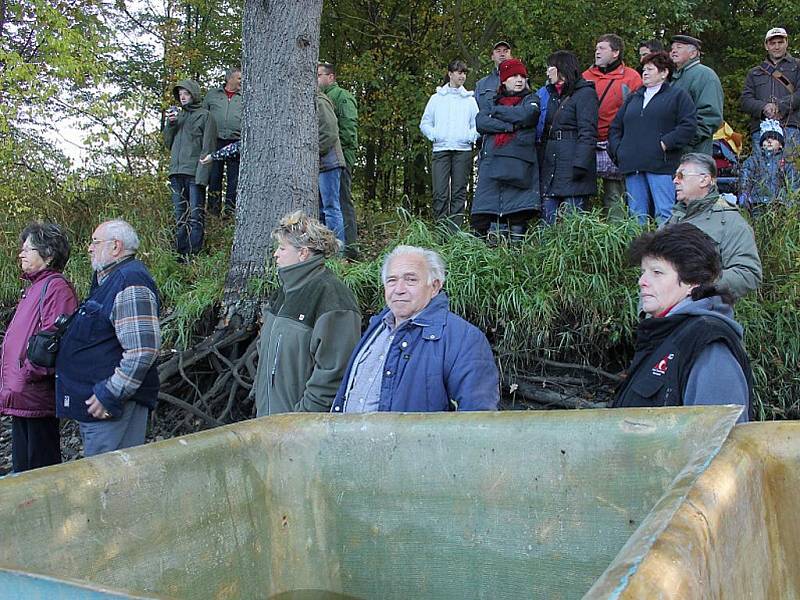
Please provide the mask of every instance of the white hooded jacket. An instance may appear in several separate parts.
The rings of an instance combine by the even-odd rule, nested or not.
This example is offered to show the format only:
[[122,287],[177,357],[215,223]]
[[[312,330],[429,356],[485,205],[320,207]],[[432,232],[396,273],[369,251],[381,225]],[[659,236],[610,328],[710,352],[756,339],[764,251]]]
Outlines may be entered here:
[[438,87],[436,93],[430,97],[420,123],[420,129],[425,137],[433,142],[433,151],[469,151],[478,137],[475,121],[478,110],[473,91],[466,90],[463,86],[454,88],[449,85]]

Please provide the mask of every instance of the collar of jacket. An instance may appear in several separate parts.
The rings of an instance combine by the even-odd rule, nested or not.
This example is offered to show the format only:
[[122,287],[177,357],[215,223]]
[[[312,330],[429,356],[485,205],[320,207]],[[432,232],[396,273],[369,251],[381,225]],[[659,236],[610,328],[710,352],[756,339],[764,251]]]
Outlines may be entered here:
[[685,209],[685,218],[687,218],[704,212],[714,205],[720,199],[719,192],[715,186],[705,197],[690,202]]
[[686,71],[700,63],[700,58],[696,57],[688,62],[681,68],[676,70],[673,74],[672,79],[679,79]]
[[604,66],[594,66],[603,74],[609,74],[614,72],[618,70],[621,75],[624,71],[624,65],[620,57],[614,61]]
[[787,53],[776,62],[772,61],[768,54],[765,60],[770,63],[778,67],[783,61],[787,62],[792,63],[797,60],[787,52]]
[[440,95],[446,96],[452,94],[457,95],[461,97],[470,97],[474,96],[474,91],[466,90],[463,85],[456,88],[451,87],[449,84],[445,84],[436,88],[436,93]]
[[121,258],[116,261],[102,267],[101,270],[94,273],[94,278],[98,285],[101,285],[113,271],[123,264],[132,260],[135,258],[135,254],[130,254]]
[[337,82],[335,80],[334,82],[328,85],[322,86],[320,86],[320,91],[327,94],[328,92],[329,91],[339,87]]
[[[445,292],[440,291],[419,314],[418,314],[402,325],[410,327],[418,327],[422,329],[422,337],[427,340],[437,340],[441,338],[443,330],[449,311],[449,300]],[[387,307],[384,312],[380,315],[381,320],[391,309]]]
[[[655,95],[662,93],[665,89],[669,89],[670,85],[669,81],[663,81],[660,88]],[[647,86],[642,85],[633,93],[638,95],[644,96]]]
[[308,260],[284,267],[278,269],[278,275],[282,283],[285,292],[290,292],[301,288],[308,283],[309,280],[317,276],[324,268],[325,257],[321,254],[311,256]]
[[45,278],[51,275],[59,273],[59,271],[51,268],[46,267],[36,272],[30,274],[26,273],[22,273],[20,276],[21,279],[29,282],[32,284]]

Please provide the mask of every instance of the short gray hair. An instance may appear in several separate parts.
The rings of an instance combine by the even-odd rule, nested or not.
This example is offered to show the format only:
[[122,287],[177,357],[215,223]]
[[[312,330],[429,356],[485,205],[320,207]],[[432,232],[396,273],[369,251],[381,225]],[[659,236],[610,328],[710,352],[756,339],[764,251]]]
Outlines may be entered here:
[[445,281],[446,273],[446,269],[444,261],[438,253],[434,251],[420,247],[405,245],[400,245],[393,249],[385,258],[382,267],[381,276],[383,285],[385,284],[388,276],[389,265],[392,259],[398,256],[405,255],[416,255],[422,257],[426,262],[428,273],[428,282],[429,286],[436,279],[443,285]]
[[126,251],[131,254],[135,253],[139,249],[140,241],[138,235],[131,225],[122,219],[115,219],[103,223],[104,231],[107,238],[120,241]]
[[225,81],[226,83],[232,78],[234,74],[239,73],[241,73],[241,67],[237,66],[233,66],[228,68],[225,73]]
[[703,172],[708,174],[713,178],[717,178],[717,169],[716,164],[713,158],[707,154],[694,152],[685,154],[681,158],[680,164],[692,164],[701,168]]

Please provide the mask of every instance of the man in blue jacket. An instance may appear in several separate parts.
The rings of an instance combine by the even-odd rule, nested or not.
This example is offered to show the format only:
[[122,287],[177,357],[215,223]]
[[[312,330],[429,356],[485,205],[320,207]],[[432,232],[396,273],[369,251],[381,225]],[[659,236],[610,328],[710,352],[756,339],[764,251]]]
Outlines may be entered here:
[[447,296],[441,291],[445,278],[445,267],[440,255],[430,250],[409,246],[398,246],[384,260],[382,277],[387,308],[373,318],[352,355],[332,407],[334,413],[357,413],[383,411],[404,412],[428,412],[454,410],[496,410],[499,399],[498,371],[487,339],[479,329],[450,311]]

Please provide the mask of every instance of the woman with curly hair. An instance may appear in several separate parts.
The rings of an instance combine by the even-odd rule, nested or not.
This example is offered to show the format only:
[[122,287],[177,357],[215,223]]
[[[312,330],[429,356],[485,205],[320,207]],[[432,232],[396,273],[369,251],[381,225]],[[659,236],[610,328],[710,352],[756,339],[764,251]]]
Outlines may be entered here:
[[259,361],[256,379],[256,398],[257,416],[289,412],[329,412],[351,353],[360,337],[361,315],[354,295],[325,265],[325,259],[339,253],[339,244],[333,232],[318,221],[298,211],[285,216],[272,234],[276,247],[273,255],[277,263],[280,287],[270,299],[264,312],[259,344]]

